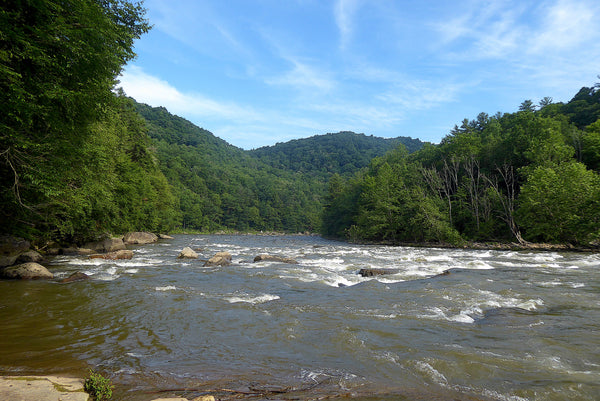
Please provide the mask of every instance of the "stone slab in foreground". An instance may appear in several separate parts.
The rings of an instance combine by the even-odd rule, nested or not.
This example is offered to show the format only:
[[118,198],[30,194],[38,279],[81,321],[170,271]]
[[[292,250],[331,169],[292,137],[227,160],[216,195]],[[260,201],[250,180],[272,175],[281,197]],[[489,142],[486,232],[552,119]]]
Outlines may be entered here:
[[0,400],[23,401],[89,401],[89,395],[83,389],[83,380],[74,378],[69,378],[50,376],[0,376]]

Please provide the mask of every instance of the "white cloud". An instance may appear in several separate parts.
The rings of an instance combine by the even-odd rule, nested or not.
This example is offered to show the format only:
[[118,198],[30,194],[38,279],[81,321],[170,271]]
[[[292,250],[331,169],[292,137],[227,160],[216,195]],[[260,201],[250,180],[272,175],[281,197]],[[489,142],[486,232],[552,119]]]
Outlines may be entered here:
[[329,74],[309,65],[296,60],[290,59],[289,61],[293,63],[294,67],[289,71],[283,75],[266,79],[265,82],[270,85],[282,85],[291,86],[301,90],[306,89],[312,90],[315,89],[322,91],[329,91],[335,87],[335,82],[329,78]]
[[163,106],[173,113],[178,114],[212,118],[217,117],[232,119],[238,119],[246,121],[255,121],[260,119],[259,115],[247,107],[232,103],[222,102],[208,98],[198,93],[183,93],[167,82],[144,72],[141,68],[134,66],[129,66],[120,77],[120,85],[128,96],[132,97],[139,101],[156,107]]
[[354,16],[359,7],[359,0],[337,0],[334,7],[334,16],[340,35],[340,46],[342,49],[346,49],[352,37],[354,27]]

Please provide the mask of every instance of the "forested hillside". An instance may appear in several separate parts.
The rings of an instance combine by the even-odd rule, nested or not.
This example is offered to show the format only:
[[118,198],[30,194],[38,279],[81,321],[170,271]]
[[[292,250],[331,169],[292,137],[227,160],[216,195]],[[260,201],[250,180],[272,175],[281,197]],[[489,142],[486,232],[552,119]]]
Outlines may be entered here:
[[424,145],[420,140],[407,137],[389,138],[381,138],[348,132],[339,132],[305,138],[260,148],[250,151],[251,155],[274,167],[304,173],[327,180],[333,174],[350,175],[367,166],[374,157],[381,156],[401,144],[402,144],[411,152],[418,150]]
[[517,112],[492,116],[482,113],[473,120],[466,119],[446,136],[439,145],[429,145],[410,155],[402,147],[372,161],[368,169],[346,180],[336,177],[331,182],[323,219],[324,234],[353,239],[398,242],[436,242],[459,243],[464,240],[568,243],[582,245],[599,242],[600,232],[600,85],[583,87],[568,104],[554,103],[546,97],[538,105],[526,100]]
[[[307,231],[315,232],[321,228],[321,214],[328,181],[334,173],[351,174],[368,165],[372,157],[384,154],[398,144],[398,140],[391,140],[350,133],[328,134],[251,151],[245,151],[231,145],[180,117],[170,114],[164,107],[153,108],[147,105],[136,103],[136,109],[147,122],[148,134],[155,144],[162,171],[170,182],[179,201],[180,226],[184,228],[211,231],[226,229],[245,231],[252,230],[296,232]],[[403,139],[417,148],[421,144],[419,140]]]

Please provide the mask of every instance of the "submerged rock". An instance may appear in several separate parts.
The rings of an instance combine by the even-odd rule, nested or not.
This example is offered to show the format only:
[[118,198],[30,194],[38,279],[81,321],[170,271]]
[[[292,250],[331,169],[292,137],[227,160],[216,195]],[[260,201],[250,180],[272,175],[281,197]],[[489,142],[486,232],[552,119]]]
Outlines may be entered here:
[[358,274],[362,276],[363,277],[371,277],[375,276],[384,275],[395,274],[399,272],[399,270],[398,269],[376,268],[363,268],[359,270]]
[[37,263],[31,262],[4,268],[1,273],[3,277],[11,279],[51,279],[55,276],[43,266]]
[[91,255],[90,254],[89,259],[100,259],[113,260],[128,259],[132,259],[132,258],[134,254],[132,250],[118,250],[120,251],[111,252],[104,254]]
[[226,266],[231,264],[232,258],[231,254],[228,252],[217,252],[214,256],[209,259],[204,265],[205,267],[218,266]]
[[68,277],[60,281],[62,283],[67,283],[79,281],[88,280],[90,277],[86,274],[82,272],[75,272]]
[[129,232],[124,235],[123,240],[124,244],[147,244],[155,242],[159,239],[154,233],[146,232]]
[[284,257],[266,254],[260,254],[254,258],[254,262],[269,261],[292,264],[298,264],[298,263],[295,259]]
[[193,250],[189,247],[185,247],[180,253],[177,257],[178,259],[187,258],[192,259],[196,259],[198,258],[198,254]]

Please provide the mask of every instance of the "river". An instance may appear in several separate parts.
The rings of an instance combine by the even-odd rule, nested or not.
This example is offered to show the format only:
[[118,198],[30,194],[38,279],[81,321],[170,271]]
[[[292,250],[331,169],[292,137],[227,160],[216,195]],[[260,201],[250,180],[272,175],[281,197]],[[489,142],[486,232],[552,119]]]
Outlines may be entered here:
[[[210,393],[221,399],[318,399],[395,400],[600,400],[600,254],[579,253],[494,251],[355,245],[309,236],[208,235],[178,235],[174,239],[132,248],[135,253],[132,260],[112,261],[75,256],[58,256],[47,265],[59,280],[78,270],[91,276],[91,280],[62,284],[57,281],[0,281],[0,374],[73,374],[81,376],[91,367],[114,380],[116,400],[140,401],[174,394],[188,398]],[[204,267],[201,261],[175,258],[186,245],[199,250],[200,258],[207,259],[219,251],[228,251],[234,256],[231,267]],[[397,274],[365,278],[356,273],[360,268],[398,268]],[[268,262],[253,263],[254,256],[264,253],[294,258],[299,264]]]

